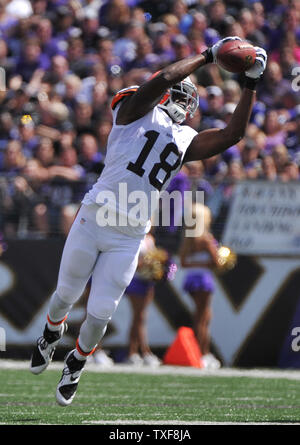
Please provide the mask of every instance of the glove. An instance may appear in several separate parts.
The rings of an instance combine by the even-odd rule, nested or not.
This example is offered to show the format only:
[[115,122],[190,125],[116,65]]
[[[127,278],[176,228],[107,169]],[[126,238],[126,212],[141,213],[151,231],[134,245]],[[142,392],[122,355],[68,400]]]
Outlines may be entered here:
[[255,47],[256,53],[256,60],[254,64],[249,70],[245,72],[245,76],[248,78],[252,79],[257,80],[260,78],[264,71],[266,67],[267,61],[267,56],[266,52],[263,48],[257,47]]
[[234,37],[227,37],[219,41],[210,48],[206,51],[205,50],[207,63],[217,63],[217,55],[220,48],[223,44],[229,41],[234,40],[238,40],[242,41],[242,39],[241,38],[237,36],[232,36]]

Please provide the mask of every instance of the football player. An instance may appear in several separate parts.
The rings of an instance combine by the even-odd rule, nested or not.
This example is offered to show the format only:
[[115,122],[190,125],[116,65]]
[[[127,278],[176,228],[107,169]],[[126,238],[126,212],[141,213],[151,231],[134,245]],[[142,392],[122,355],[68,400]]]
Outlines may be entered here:
[[[51,298],[44,333],[38,340],[31,359],[31,372],[38,374],[45,370],[51,361],[55,349],[65,330],[67,316],[73,305],[81,296],[90,277],[92,281],[87,307],[87,316],[81,326],[75,348],[66,355],[62,376],[56,391],[57,402],[63,406],[70,405],[76,392],[78,383],[87,358],[93,351],[105,333],[108,324],[126,288],[131,281],[136,269],[141,241],[150,229],[150,217],[142,224],[137,224],[133,217],[127,224],[99,224],[99,210],[104,204],[98,196],[118,196],[119,184],[125,184],[128,192],[142,191],[150,199],[150,194],[154,193],[158,201],[160,191],[166,188],[170,180],[179,170],[183,163],[210,157],[222,152],[238,142],[244,136],[255,98],[255,87],[266,66],[267,57],[264,49],[256,48],[256,63],[245,74],[245,85],[239,102],[227,127],[223,129],[209,129],[198,133],[190,127],[182,124],[188,116],[192,116],[198,106],[197,89],[188,76],[207,63],[217,63],[217,52],[226,39],[240,39],[236,36],[221,40],[202,53],[174,63],[164,68],[142,85],[126,88],[116,94],[112,102],[113,126],[109,136],[105,166],[98,180],[84,198],[66,241],[60,265],[57,287]],[[111,205],[115,204],[115,212],[117,217],[129,215],[129,211],[120,198],[116,203],[112,197]]]

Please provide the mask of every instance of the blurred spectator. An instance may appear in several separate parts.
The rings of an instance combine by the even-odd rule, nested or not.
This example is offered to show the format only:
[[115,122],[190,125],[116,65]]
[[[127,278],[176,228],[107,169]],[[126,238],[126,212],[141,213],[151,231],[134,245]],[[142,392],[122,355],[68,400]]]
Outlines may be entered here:
[[286,132],[284,129],[283,123],[277,110],[271,110],[267,112],[264,125],[264,129],[266,136],[266,142],[265,149],[269,154],[273,147],[279,144],[283,144],[285,140],[286,136]]
[[259,158],[260,152],[260,150],[253,140],[249,139],[250,140],[246,140],[244,148],[243,148],[241,157],[243,166],[244,169],[247,177],[253,179],[258,177],[260,169],[261,163]]
[[107,86],[104,82],[100,82],[96,84],[95,84],[93,89],[92,98],[93,119],[96,119],[101,118],[107,108],[108,98]]
[[221,88],[217,86],[210,86],[206,88],[207,96],[207,108],[203,113],[202,128],[206,128],[219,127],[221,128],[225,126],[225,124],[222,120],[222,111],[224,103],[224,98],[223,93]]
[[4,38],[0,38],[0,66],[5,69],[6,77],[8,78],[12,75],[15,70],[15,61],[13,58],[8,56],[9,53],[9,49],[7,43]]
[[107,73],[111,71],[114,66],[118,66],[122,65],[121,58],[115,55],[114,48],[114,42],[112,39],[108,38],[103,38],[99,40],[98,45],[98,49],[100,60],[103,65],[106,69]]
[[7,111],[5,111],[0,114],[0,164],[2,163],[1,162],[3,151],[6,147],[8,140],[16,138],[17,136],[18,131],[11,114]]
[[14,176],[20,172],[26,163],[26,159],[24,154],[22,150],[22,146],[20,141],[14,140],[8,141],[8,143],[4,153],[2,161],[1,168],[2,173],[8,174]]
[[64,126],[60,134],[60,138],[58,142],[59,151],[62,151],[63,149],[71,147],[76,145],[75,144],[76,136],[77,134],[73,125],[69,122],[65,122]]
[[67,59],[69,64],[70,70],[81,78],[89,76],[91,72],[92,66],[92,61],[89,61],[85,53],[85,49],[83,40],[79,37],[72,37],[68,40],[67,55]]
[[62,150],[58,158],[58,165],[53,165],[48,168],[49,180],[51,181],[43,187],[44,206],[39,208],[39,222],[45,235],[53,233],[57,236],[60,234],[67,235],[80,202],[85,191],[85,184],[80,180],[84,178],[84,169],[78,163],[77,154],[74,147],[67,147]]
[[254,16],[253,12],[247,8],[243,8],[240,12],[238,19],[243,29],[245,37],[248,40],[255,46],[265,47],[266,43],[265,37],[262,31],[258,27],[259,23],[256,22]]
[[[226,35],[237,35],[265,48],[268,52],[269,62],[262,81],[258,84],[257,99],[251,115],[246,138],[220,155],[198,164],[192,163],[184,167],[170,187],[205,190],[205,197],[213,208],[214,226],[219,234],[235,184],[239,180],[261,178],[280,181],[299,180],[300,144],[299,93],[292,89],[293,74],[300,61],[300,14],[298,0],[271,2],[240,0],[188,1],[180,0],[154,1],[100,0],[84,0],[80,2],[33,0],[16,0],[12,1],[0,0],[0,62],[6,73],[6,90],[0,94],[0,168],[3,175],[1,179],[0,206],[10,217],[7,232],[23,237],[32,230],[36,234],[57,234],[61,227],[66,232],[84,189],[90,186],[93,177],[101,172],[105,159],[107,141],[112,124],[110,105],[113,95],[122,88],[132,85],[140,85],[148,79],[153,72],[174,61],[202,51]],[[198,111],[184,123],[199,131],[213,127],[222,129],[229,121],[241,95],[242,77],[227,72],[212,63],[194,73],[192,77],[198,88],[200,98]],[[178,239],[174,236],[172,241],[176,247]],[[5,216],[1,215],[1,224],[5,224]],[[182,210],[174,208],[174,216]]]
[[108,137],[112,127],[112,123],[111,119],[102,118],[97,124],[96,129],[96,136],[98,144],[99,150],[102,154],[103,158],[105,157]]
[[225,80],[223,84],[222,89],[224,97],[224,103],[228,103],[228,102],[237,104],[239,101],[241,93],[241,88],[237,81],[231,79],[229,80]]
[[218,35],[224,35],[228,21],[227,20],[226,7],[225,3],[221,0],[215,0],[210,3],[208,7],[208,16],[210,19],[210,26],[214,29],[220,34]]
[[260,100],[268,107],[272,107],[276,106],[279,102],[280,97],[286,92],[290,90],[291,86],[290,81],[284,79],[280,65],[276,62],[270,61],[267,66],[265,71],[264,78],[262,83],[258,89],[258,96]]
[[171,9],[171,13],[175,15],[177,17],[178,21],[178,27],[181,33],[186,35],[193,21],[193,17],[188,13],[188,9],[187,4],[185,1],[181,0],[175,0],[172,5]]
[[[97,141],[94,135],[85,133],[80,136],[79,141],[79,161],[80,165],[84,168],[84,170],[87,174],[92,173],[99,176],[104,167],[103,160],[104,157],[100,151],[98,151],[98,146]],[[92,180],[95,181],[95,176]]]
[[42,53],[47,55],[50,59],[54,56],[58,54],[65,55],[65,45],[57,39],[53,37],[53,29],[52,24],[50,20],[45,18],[38,22],[37,27],[36,33],[40,43]]
[[63,81],[66,75],[70,72],[69,68],[69,64],[67,60],[64,56],[60,55],[55,55],[51,60],[51,69],[56,78],[56,82]]
[[289,161],[289,158],[287,148],[282,144],[278,144],[273,147],[271,151],[271,155],[273,158],[275,164],[276,170],[279,176],[284,172],[285,167]]
[[235,18],[230,18],[225,25],[225,30],[224,32],[225,36],[236,36],[240,37],[243,41],[246,38],[244,30],[240,22],[234,19]]
[[7,4],[7,0],[0,0],[0,32],[3,37],[8,37],[11,35],[13,28],[17,25],[18,21],[18,19],[10,14],[6,8]]
[[161,18],[162,23],[166,25],[166,28],[169,35],[173,38],[177,35],[180,34],[179,25],[179,21],[177,17],[173,14],[169,13],[162,15]]
[[47,168],[55,164],[55,152],[53,142],[50,138],[42,137],[38,145],[35,150],[35,154],[34,156],[39,162],[42,167]]
[[153,49],[153,45],[149,37],[145,36],[145,37],[139,40],[137,44],[136,51],[136,56],[134,60],[125,65],[125,70],[128,71],[135,68],[147,68],[154,72],[160,67],[160,59],[158,55],[154,54]]
[[98,33],[99,23],[97,10],[91,8],[87,8],[82,10],[83,16],[81,23],[82,38],[84,42],[85,48],[87,53],[95,53],[95,49],[97,42],[99,38]]
[[210,158],[202,160],[204,167],[205,171],[205,175],[208,180],[212,180],[214,183],[218,183],[222,181],[225,177],[228,168],[226,164],[223,160],[221,155],[216,155]]
[[[51,14],[52,20],[55,24],[55,31],[54,35],[58,41],[65,45],[70,37],[74,36],[74,34],[78,34],[77,29],[73,26],[75,21],[75,16],[70,6],[65,1],[54,6],[54,9],[51,10]],[[52,6],[48,4],[48,11]]]
[[92,133],[93,131],[93,120],[92,122],[93,109],[91,104],[87,102],[83,101],[77,101],[77,102],[74,109],[74,126],[76,127],[77,133],[78,134],[80,134],[84,132]]
[[153,47],[154,53],[158,55],[162,66],[166,65],[170,63],[175,60],[175,52],[172,43],[172,37],[168,32],[166,26],[161,22],[158,29],[155,33],[153,37]]
[[29,123],[24,122],[20,121],[19,126],[19,134],[18,138],[22,145],[23,152],[26,157],[29,158],[33,156],[34,151],[37,146],[39,142],[39,139],[35,131],[35,125],[33,121],[32,119]]
[[192,55],[192,49],[190,45],[189,41],[184,35],[180,34],[178,34],[173,38],[172,43],[174,48],[175,54],[175,61],[183,59],[188,57]]
[[[189,37],[192,32],[197,32],[199,36],[201,35],[204,43],[207,47],[211,46],[217,42],[220,38],[219,33],[215,29],[208,26],[208,21],[207,17],[203,12],[199,11],[195,11],[192,15],[192,22],[189,28]],[[198,49],[202,49],[202,47]]]
[[102,6],[99,11],[99,22],[104,26],[108,27],[111,31],[115,32],[117,37],[123,36],[122,35],[126,26],[129,22],[131,18],[130,8],[126,1],[127,0],[111,0]]
[[261,171],[260,177],[263,179],[270,181],[273,181],[277,179],[277,172],[276,165],[274,159],[271,155],[267,155],[262,158]]
[[36,70],[40,69],[44,71],[48,70],[50,66],[50,59],[46,54],[42,53],[40,45],[39,40],[33,37],[30,37],[24,42],[22,52],[16,66],[16,73],[21,75],[24,82],[29,82]]
[[288,161],[284,164],[280,177],[282,181],[298,181],[299,179],[299,167],[297,163],[290,161]]
[[124,67],[127,63],[131,63],[135,59],[136,55],[136,46],[138,41],[143,38],[147,36],[145,32],[144,25],[139,22],[131,20],[125,27],[124,32],[121,37],[114,42],[114,55],[121,60],[121,66]]
[[300,151],[300,105],[298,105],[295,109],[295,117],[293,122],[293,126],[289,129],[286,140],[286,145],[289,151],[290,156],[294,158],[298,157],[297,156]]
[[80,94],[82,86],[82,82],[81,80],[77,75],[73,74],[67,74],[64,79],[64,81],[65,91],[63,95],[64,99],[64,102],[67,106],[70,112],[72,112],[76,104],[76,102]]

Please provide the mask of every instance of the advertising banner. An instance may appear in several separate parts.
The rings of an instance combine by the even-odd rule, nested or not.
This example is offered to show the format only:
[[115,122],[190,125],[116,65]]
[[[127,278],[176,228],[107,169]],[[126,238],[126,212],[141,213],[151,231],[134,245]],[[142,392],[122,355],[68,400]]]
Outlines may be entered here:
[[[236,266],[231,270],[214,276],[216,288],[212,300],[212,318],[210,326],[212,349],[225,366],[252,367],[292,367],[300,368],[300,267],[300,258],[269,258],[238,255]],[[60,240],[22,240],[8,242],[8,248],[0,259],[0,358],[29,358],[34,344],[44,329],[50,296],[55,289],[60,260],[64,242]],[[163,354],[175,338],[178,329],[182,326],[193,327],[194,301],[183,289],[183,282],[189,270],[180,267],[178,258],[174,257],[179,267],[174,281],[160,283],[156,285],[154,302],[149,307],[147,322],[147,332],[151,348]],[[103,347],[112,352],[114,359],[125,358],[128,346],[129,330],[132,316],[130,303],[125,293],[109,325],[102,343]],[[85,309],[88,296],[88,287],[83,295],[73,308],[68,318],[68,330],[56,352],[56,359],[62,359],[66,350],[74,347],[80,326],[86,315]]]
[[266,181],[244,181],[236,185],[232,202],[230,208],[223,234],[222,243],[232,248],[236,253],[246,255],[300,255],[300,184],[291,182],[286,183]]

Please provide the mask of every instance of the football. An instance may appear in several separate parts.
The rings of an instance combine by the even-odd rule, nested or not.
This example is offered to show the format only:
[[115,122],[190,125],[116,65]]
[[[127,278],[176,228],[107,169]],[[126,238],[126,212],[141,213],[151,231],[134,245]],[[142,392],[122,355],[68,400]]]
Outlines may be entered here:
[[231,40],[223,44],[219,50],[217,56],[217,61],[220,66],[226,70],[233,73],[240,73],[245,71],[251,68],[255,64],[256,53],[255,49],[251,44],[246,41],[235,40]]

